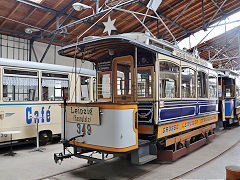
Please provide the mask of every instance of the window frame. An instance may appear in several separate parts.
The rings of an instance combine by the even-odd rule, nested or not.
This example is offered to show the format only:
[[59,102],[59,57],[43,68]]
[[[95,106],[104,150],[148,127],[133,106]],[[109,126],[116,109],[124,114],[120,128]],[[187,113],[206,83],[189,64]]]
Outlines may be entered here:
[[[2,83],[1,87],[2,91],[1,96],[1,101],[4,103],[10,103],[27,102],[39,102],[40,100],[40,95],[39,80],[40,74],[39,70],[34,69],[18,68],[6,67],[6,66],[1,69],[1,75],[2,75],[1,79]],[[38,84],[37,88],[38,92],[37,91],[38,99],[39,100],[29,100],[23,101],[25,100],[21,101],[19,100],[9,101],[5,101],[3,95],[3,86],[4,86],[3,82],[3,78],[7,76],[8,77],[13,77],[26,78],[30,78],[37,79]],[[36,76],[32,75],[33,76],[29,75],[25,75],[13,74],[8,74],[4,72],[4,70],[17,71],[21,71],[32,72],[36,73]],[[29,94],[30,96],[30,92],[29,90]],[[25,94],[23,91],[23,95]],[[13,95],[13,92],[12,93]]]
[[[209,99],[209,89],[208,91],[209,87],[209,74],[208,69],[200,68],[202,67],[197,67],[197,76],[196,79],[197,77],[196,82],[197,87],[196,85],[197,89],[197,99],[200,99],[205,100]],[[206,87],[207,93],[206,91],[207,97],[199,97],[198,90],[198,72],[202,72],[206,74],[207,76]]]
[[210,91],[208,91],[208,95],[209,99],[217,99],[218,97],[218,76],[215,74],[209,73],[208,76],[208,90],[210,88],[209,79],[210,76],[215,77],[216,81],[216,96],[214,97],[210,97]]
[[[158,61],[159,64],[157,65],[159,66],[158,69],[159,76],[158,79],[159,93],[158,91],[159,95],[159,99],[160,101],[165,100],[181,100],[181,60],[176,59],[172,58],[170,60],[170,58],[168,59],[158,59],[159,63]],[[167,62],[177,65],[179,68],[179,90],[178,88],[179,92],[179,97],[169,98],[162,98],[161,95],[160,89],[161,91],[160,83],[161,85],[160,80],[161,75],[160,68],[161,67],[160,64],[162,62]]]
[[[97,78],[96,82],[97,86],[96,92],[97,94],[96,95],[96,99],[99,100],[112,100],[112,72],[111,71],[107,71],[105,72],[97,72]],[[110,98],[101,98],[100,96],[98,87],[100,83],[100,75],[104,75],[102,74],[109,74],[110,76]]]
[[[139,97],[137,92],[137,99],[140,100],[145,100],[150,99],[151,101],[154,97],[154,81],[155,83],[154,79],[155,75],[154,77],[154,66],[148,66],[146,67],[138,67],[137,69],[137,73],[138,75],[138,70],[146,70],[150,69],[151,73],[151,86],[152,92],[151,97]],[[137,83],[137,88],[138,86],[138,78],[136,78],[137,80],[136,85]],[[138,87],[137,90],[138,92]]]
[[[80,89],[79,87],[80,91],[80,102],[89,102],[93,100],[92,93],[93,93],[92,84],[93,86],[93,81],[91,76],[84,75],[80,74],[79,76],[80,82]],[[81,81],[81,77],[85,77],[89,78],[89,82],[88,87],[89,85],[88,92],[89,100],[82,100],[82,89],[81,85],[82,87]]]
[[[198,72],[196,68],[195,69],[192,65],[188,65],[187,62],[185,65],[184,63],[181,67],[181,79],[180,77],[181,81],[180,84],[181,88],[180,86],[181,92],[181,96],[180,94],[181,98],[181,99],[192,100],[197,99],[198,95],[197,94],[197,72]],[[195,97],[182,97],[182,68],[188,68],[194,71],[195,71]]]
[[[55,100],[55,89],[59,89],[61,88],[55,88],[55,85],[54,88],[54,100],[43,100],[42,94],[43,92],[42,80],[44,79],[55,80],[61,80],[59,81],[63,80],[68,81],[68,98],[65,100],[68,101],[70,100],[70,75],[69,73],[57,71],[58,72],[46,71],[41,71],[41,76],[40,80],[41,92],[40,97],[41,95],[41,101],[46,102],[58,102],[63,101],[63,94],[62,87],[61,90],[61,97],[62,99],[60,100]],[[67,75],[68,78],[53,77],[49,77],[43,76],[43,73],[56,74],[62,74]]]

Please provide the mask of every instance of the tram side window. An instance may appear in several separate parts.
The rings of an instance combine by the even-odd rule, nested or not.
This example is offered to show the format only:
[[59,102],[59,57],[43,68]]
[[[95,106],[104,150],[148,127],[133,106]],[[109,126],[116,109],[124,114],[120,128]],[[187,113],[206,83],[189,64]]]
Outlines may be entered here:
[[99,100],[100,99],[110,99],[111,97],[111,87],[110,89],[111,83],[111,76],[110,72],[106,72],[108,73],[98,73],[98,84],[97,91]]
[[209,76],[209,97],[212,98],[216,98],[217,96],[217,78],[213,76]]
[[152,85],[153,87],[152,78],[152,68],[150,67],[146,68],[138,68],[137,73],[137,85],[138,91],[137,89],[137,94],[139,98],[144,97],[152,97],[152,88],[153,90]]
[[174,63],[162,61],[161,63],[160,61],[160,98],[179,98],[180,96],[180,88],[179,84],[180,80],[180,67]]
[[55,74],[51,73],[43,73],[42,76],[42,100],[45,101],[60,101],[64,99],[67,99],[68,101],[68,89],[69,85],[68,80],[68,75]]
[[[37,72],[33,72],[33,77],[29,77],[25,76],[26,75],[30,75],[32,74],[27,74],[27,70],[25,75],[23,71],[13,70],[6,70],[5,68],[3,78],[3,101],[38,101],[38,81]],[[15,76],[10,76],[13,75]]]
[[182,70],[181,76],[182,82],[182,88],[181,95],[182,93],[182,98],[196,98],[196,71],[192,70],[192,69],[187,67],[183,67]]
[[207,74],[205,72],[199,71],[198,74],[197,78],[198,84],[198,97],[201,98],[207,98],[208,96],[207,80],[208,78],[207,79]]
[[86,101],[90,100],[89,91],[90,78],[85,76],[81,76],[81,100]]

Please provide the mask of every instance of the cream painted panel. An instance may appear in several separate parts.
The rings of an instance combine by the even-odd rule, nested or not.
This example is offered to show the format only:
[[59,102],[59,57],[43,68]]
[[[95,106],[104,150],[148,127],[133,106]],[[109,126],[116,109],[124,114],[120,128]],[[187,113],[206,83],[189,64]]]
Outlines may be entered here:
[[182,61],[181,62],[181,66],[184,67],[189,67],[195,70],[197,69],[197,66],[193,64]]
[[[136,145],[136,134],[133,128],[133,109],[102,109],[101,124],[100,126],[95,125],[91,125],[92,132],[90,136],[88,134],[83,137],[77,138],[77,142],[83,142],[86,144],[115,148],[125,148],[131,146]],[[74,123],[66,122],[66,139],[68,140],[79,135],[77,132],[78,128],[76,123]]]
[[175,63],[180,65],[180,60],[167,56],[159,53],[158,56],[158,60],[161,61],[167,60]]
[[[47,104],[39,105],[28,105],[22,104],[24,105],[4,105],[0,106],[0,114],[3,114],[3,119],[1,120],[0,132],[9,131],[21,131],[21,133],[13,135],[13,139],[22,139],[36,137],[36,124],[34,118],[37,113],[39,118],[39,132],[43,130],[51,130],[53,134],[60,134],[61,132],[61,109],[60,104],[53,104],[45,105]],[[0,138],[0,142],[2,142],[6,140],[9,140],[10,137],[6,138]]]

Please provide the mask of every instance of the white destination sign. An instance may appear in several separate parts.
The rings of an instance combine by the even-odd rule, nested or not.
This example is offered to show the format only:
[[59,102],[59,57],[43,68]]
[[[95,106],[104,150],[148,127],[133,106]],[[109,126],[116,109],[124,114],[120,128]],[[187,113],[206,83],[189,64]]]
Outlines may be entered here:
[[99,107],[95,107],[77,106],[66,106],[66,117],[68,122],[80,123],[96,125],[100,125],[99,111]]

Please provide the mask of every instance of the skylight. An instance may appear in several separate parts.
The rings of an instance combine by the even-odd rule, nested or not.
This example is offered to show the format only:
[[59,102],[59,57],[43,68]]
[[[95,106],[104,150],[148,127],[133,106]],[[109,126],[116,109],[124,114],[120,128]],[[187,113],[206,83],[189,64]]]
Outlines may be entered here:
[[[185,48],[189,49],[195,46],[209,33],[209,35],[204,39],[202,43],[213,38],[222,34],[225,32],[225,22],[224,20],[219,23],[220,26],[214,28],[214,26],[218,25],[218,22],[212,25],[209,26],[213,28],[208,28],[207,31],[202,30],[198,32],[195,33],[189,37],[182,40],[178,45],[181,49]],[[226,30],[228,31],[238,26],[240,26],[240,12],[238,12],[230,16],[226,19],[226,23],[230,23],[229,24],[226,25]],[[212,32],[209,31],[213,30],[212,31]],[[229,22],[233,22],[231,23]]]
[[36,3],[41,3],[42,0],[29,0]]

